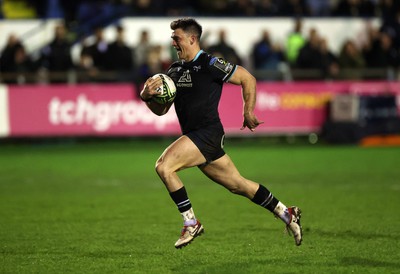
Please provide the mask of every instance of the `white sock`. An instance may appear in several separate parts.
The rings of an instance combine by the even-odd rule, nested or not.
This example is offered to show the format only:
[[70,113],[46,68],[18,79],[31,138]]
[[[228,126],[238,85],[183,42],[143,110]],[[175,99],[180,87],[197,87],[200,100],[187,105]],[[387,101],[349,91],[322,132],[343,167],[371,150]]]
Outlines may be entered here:
[[186,211],[181,213],[182,217],[183,217],[184,225],[189,226],[194,225],[198,222],[197,221],[195,217],[194,212],[192,208],[190,208],[190,209]]
[[291,215],[289,213],[288,209],[285,205],[280,202],[279,201],[276,207],[275,206],[274,212],[281,220],[287,224],[289,223],[291,219]]

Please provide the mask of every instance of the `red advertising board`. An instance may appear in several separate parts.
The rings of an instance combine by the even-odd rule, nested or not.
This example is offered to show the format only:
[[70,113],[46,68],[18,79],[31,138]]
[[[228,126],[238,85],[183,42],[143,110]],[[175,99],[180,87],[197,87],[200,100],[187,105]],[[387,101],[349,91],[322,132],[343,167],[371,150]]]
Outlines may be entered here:
[[179,132],[179,126],[176,121],[176,116],[172,111],[166,115],[159,117],[151,113],[145,105],[135,97],[136,92],[131,85],[112,85],[76,85],[70,86],[66,85],[48,86],[9,86],[10,136],[41,136],[88,135],[143,135],[166,134],[175,134]]
[[[173,107],[165,116],[155,116],[137,97],[137,93],[132,85],[124,84],[83,84],[81,85],[37,85],[15,86],[0,86],[0,135],[5,136],[127,136],[154,135],[179,135],[181,131]],[[280,134],[291,133],[295,134],[315,132],[319,131],[327,116],[327,104],[332,97],[340,93],[375,94],[394,93],[400,99],[400,82],[372,82],[368,83],[352,82],[292,82],[288,83],[276,82],[258,82],[257,87],[257,102],[255,111],[258,118],[265,122],[256,130],[256,134]],[[249,134],[249,131],[241,131],[243,105],[240,87],[228,84],[224,88],[219,108],[220,115],[226,131],[227,135]]]

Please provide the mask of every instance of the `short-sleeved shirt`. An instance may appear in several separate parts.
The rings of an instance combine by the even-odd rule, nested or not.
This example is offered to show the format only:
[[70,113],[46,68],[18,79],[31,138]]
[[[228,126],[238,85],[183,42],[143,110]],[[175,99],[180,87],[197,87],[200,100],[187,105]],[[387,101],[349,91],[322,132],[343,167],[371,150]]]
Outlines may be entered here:
[[168,70],[167,73],[173,80],[177,88],[177,95],[174,101],[176,111],[183,135],[184,134],[210,125],[221,124],[222,127],[218,111],[218,105],[220,100],[223,84],[228,81],[235,71],[237,66],[228,62],[222,58],[219,58],[209,54],[202,50],[200,50],[194,59],[190,62],[178,61],[173,63]]

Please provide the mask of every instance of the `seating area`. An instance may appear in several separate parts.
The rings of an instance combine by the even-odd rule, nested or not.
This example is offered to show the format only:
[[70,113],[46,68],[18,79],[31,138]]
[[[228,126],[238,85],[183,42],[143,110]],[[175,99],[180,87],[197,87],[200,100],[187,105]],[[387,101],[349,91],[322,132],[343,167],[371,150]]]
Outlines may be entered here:
[[[166,69],[177,58],[168,41],[160,41],[157,28],[148,23],[132,30],[132,25],[139,24],[140,19],[152,17],[156,21],[165,20],[168,27],[168,18],[180,16],[193,16],[208,20],[227,20],[218,28],[205,32],[202,37],[203,48],[210,53],[223,57],[230,62],[245,66],[260,80],[271,81],[334,80],[398,80],[400,60],[400,22],[400,4],[396,1],[344,0],[315,1],[309,0],[287,1],[266,0],[172,1],[134,0],[118,1],[71,1],[47,0],[21,1],[2,1],[2,25],[21,24],[21,18],[38,24],[16,32],[14,27],[4,27],[0,39],[0,82],[8,84],[115,82],[130,82],[139,86],[150,76]],[[357,33],[349,33],[344,37],[343,29],[334,29],[337,34],[347,39],[338,39],[330,33],[331,29],[322,28],[320,22],[326,22],[331,20],[351,22],[363,20],[364,27]],[[249,34],[245,29],[240,30],[242,37],[253,36],[239,41],[229,24],[237,20],[254,23],[258,27]],[[285,34],[278,33],[270,24],[280,20],[285,22]],[[163,31],[163,36],[168,37]]]

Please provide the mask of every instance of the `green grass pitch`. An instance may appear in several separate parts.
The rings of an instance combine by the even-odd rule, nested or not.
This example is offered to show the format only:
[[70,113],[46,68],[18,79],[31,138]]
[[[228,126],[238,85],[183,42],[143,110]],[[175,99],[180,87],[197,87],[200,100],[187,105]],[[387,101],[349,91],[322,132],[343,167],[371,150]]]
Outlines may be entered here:
[[265,184],[284,204],[301,206],[304,241],[300,247],[296,247],[292,238],[283,233],[284,225],[265,210],[242,197],[234,195],[210,181],[196,168],[181,172],[196,214],[205,227],[205,233],[184,249],[176,251],[174,244],[179,235],[182,223],[179,213],[154,171],[154,163],[170,139],[85,143],[0,145],[0,273],[262,273],[398,273],[400,266],[400,147],[374,148],[362,148],[354,146],[294,145],[272,145],[250,139],[240,141],[226,140],[226,150],[244,177]]

